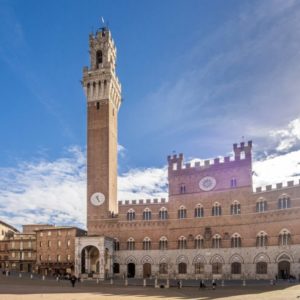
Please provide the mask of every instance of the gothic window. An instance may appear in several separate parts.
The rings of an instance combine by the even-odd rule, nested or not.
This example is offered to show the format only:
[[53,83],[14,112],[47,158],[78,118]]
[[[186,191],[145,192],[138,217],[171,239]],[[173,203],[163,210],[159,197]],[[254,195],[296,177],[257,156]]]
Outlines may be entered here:
[[186,274],[187,272],[187,264],[183,262],[182,262],[178,264],[178,273],[181,274]]
[[202,249],[204,245],[204,240],[202,236],[200,235],[198,235],[195,239],[194,241],[195,245],[195,249]]
[[184,250],[182,249],[187,249],[187,241],[185,237],[183,236],[181,236],[178,240],[178,249]]
[[213,237],[212,242],[212,248],[219,249],[217,248],[221,248],[221,236],[219,234],[215,234]]
[[186,192],[186,188],[185,184],[181,184],[180,187],[180,194],[185,194]]
[[114,240],[114,249],[115,251],[119,251],[120,249],[120,244],[118,239],[116,237]]
[[204,215],[204,210],[202,205],[200,204],[198,204],[195,209],[195,217],[198,218],[202,218]]
[[267,274],[267,263],[265,262],[260,262],[256,263],[256,274]]
[[232,178],[230,181],[230,187],[233,188],[237,187],[237,182],[236,178]]
[[143,220],[151,220],[151,210],[149,208],[145,208],[143,212]]
[[267,211],[267,203],[265,199],[263,198],[259,198],[257,202],[256,203],[256,212],[262,213],[263,212]]
[[212,262],[212,274],[222,274],[222,263],[218,262],[214,262],[213,264]]
[[129,209],[127,213],[127,220],[131,221],[134,220],[135,220],[135,211],[133,209]]
[[239,262],[233,262],[231,265],[231,274],[241,274],[241,263]]
[[96,67],[99,68],[99,64],[102,64],[103,60],[103,55],[101,50],[98,50],[96,53]]
[[168,219],[168,212],[166,208],[164,207],[162,207],[159,212],[159,219],[164,220]]
[[160,238],[159,243],[159,250],[167,250],[168,246],[168,242],[166,236],[165,238],[164,236]]
[[204,272],[204,264],[200,262],[196,262],[198,263],[195,263],[195,274],[203,274]]
[[220,216],[222,213],[221,209],[221,205],[217,202],[215,202],[212,208],[212,216]]
[[167,263],[160,263],[159,266],[159,273],[162,274],[168,274],[168,267]]
[[236,200],[231,204],[231,215],[239,215],[241,212],[241,207],[240,203]]
[[133,238],[129,238],[127,241],[127,250],[135,250],[135,242]]
[[151,241],[149,237],[145,237],[143,241],[143,250],[151,250]]
[[236,234],[232,235],[231,240],[231,247],[234,248],[240,248],[241,246],[241,238],[239,234],[238,233],[234,233]]
[[291,207],[290,203],[290,199],[287,195],[283,195],[279,198],[278,203],[278,208],[281,209],[286,209]]
[[268,243],[268,238],[266,232],[262,231],[258,233],[256,239],[256,246],[259,247],[266,247]]
[[285,246],[290,245],[291,241],[291,235],[289,231],[285,229],[284,229],[280,231],[279,236],[279,245],[281,246]]
[[180,207],[178,211],[178,217],[179,219],[183,219],[187,217],[187,213],[186,209],[183,205],[181,206]]

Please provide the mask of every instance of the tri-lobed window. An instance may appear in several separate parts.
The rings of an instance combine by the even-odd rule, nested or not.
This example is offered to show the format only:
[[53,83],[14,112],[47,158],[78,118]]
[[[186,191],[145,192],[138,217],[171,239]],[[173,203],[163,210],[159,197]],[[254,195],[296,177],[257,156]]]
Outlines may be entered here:
[[[291,202],[290,197],[284,194],[278,198],[277,209],[282,210],[291,208]],[[255,211],[258,213],[262,213],[268,211],[268,204],[266,200],[262,197],[256,201]],[[240,215],[242,210],[240,202],[235,199],[230,206],[230,215]],[[203,218],[205,215],[205,211],[203,205],[199,202],[194,208],[194,218]],[[220,203],[216,201],[213,204],[211,210],[211,216],[221,216],[223,212],[222,207]],[[184,205],[180,205],[177,211],[177,219],[185,219],[189,217],[189,214],[187,209]],[[167,220],[169,217],[168,211],[166,207],[161,207],[158,213],[158,219],[163,220]],[[153,220],[151,209],[148,207],[143,210],[142,215],[142,219],[148,221]],[[134,209],[130,208],[127,212],[127,220],[132,221],[136,220],[136,213]]]
[[[159,250],[163,251],[169,249],[169,243],[173,244],[176,248],[180,250],[191,249],[199,249],[210,248],[217,249],[226,247],[227,248],[240,248],[243,246],[241,234],[237,233],[232,234],[228,242],[224,242],[229,238],[225,237],[224,236],[224,240],[221,235],[217,233],[213,235],[211,239],[205,241],[202,235],[198,235],[194,238],[189,235],[189,237],[183,236],[178,237],[177,242],[173,240],[174,241],[169,242],[166,236],[163,236],[157,241],[152,242],[151,238],[147,236],[140,242],[143,246],[139,246],[144,250]],[[286,247],[292,244],[292,237],[291,233],[288,229],[284,228],[279,232],[277,236],[273,236],[269,238],[268,234],[264,231],[257,232],[256,239],[253,246],[255,246],[258,248],[263,248],[268,247],[270,239],[273,239],[272,243],[276,242],[277,237],[277,245],[281,247]],[[136,250],[136,243],[135,238],[131,237],[127,239],[127,250]],[[115,251],[120,251],[120,243],[119,239],[115,238],[114,241],[114,247]]]

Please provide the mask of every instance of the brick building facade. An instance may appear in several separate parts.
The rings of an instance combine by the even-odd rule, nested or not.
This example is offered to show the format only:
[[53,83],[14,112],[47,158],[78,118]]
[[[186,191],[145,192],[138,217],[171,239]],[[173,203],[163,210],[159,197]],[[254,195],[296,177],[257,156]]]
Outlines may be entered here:
[[117,184],[117,116],[121,101],[121,88],[115,71],[116,49],[109,30],[104,27],[94,35],[90,34],[90,68],[84,67],[82,83],[87,97],[87,148],[87,218],[88,236],[75,239],[75,272],[81,276],[89,274],[102,279],[109,276],[147,277],[152,276],[186,278],[272,278],[276,276],[283,278],[300,275],[300,231],[299,227],[300,207],[300,185],[289,181],[287,185],[279,184],[274,187],[268,186],[264,189],[259,188],[253,193],[252,178],[252,141],[233,145],[233,156],[200,162],[194,164],[184,163],[183,154],[168,156],[169,199],[136,200],[120,202],[116,200]]

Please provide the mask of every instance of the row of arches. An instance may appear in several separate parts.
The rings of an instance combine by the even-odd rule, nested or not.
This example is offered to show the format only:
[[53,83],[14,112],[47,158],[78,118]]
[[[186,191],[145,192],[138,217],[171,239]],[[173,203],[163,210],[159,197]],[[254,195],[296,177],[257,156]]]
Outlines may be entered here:
[[[287,209],[291,207],[291,202],[290,197],[284,194],[278,200],[278,209]],[[259,198],[256,203],[256,212],[263,212],[267,211],[268,207],[267,201],[263,198]],[[237,215],[241,214],[241,205],[238,200],[234,200],[230,206],[230,215]],[[222,207],[220,203],[216,201],[212,206],[211,215],[214,216],[218,216],[222,215]],[[204,217],[204,208],[202,204],[198,203],[194,209],[194,218],[200,218]],[[178,218],[181,219],[187,218],[187,209],[184,205],[180,205],[178,209]],[[152,220],[152,212],[150,208],[147,207],[143,210],[142,217],[143,220]],[[166,207],[161,207],[158,214],[159,219],[168,219],[168,211]],[[134,209],[130,208],[127,212],[127,220],[132,221],[136,219],[136,213]]]
[[[192,261],[192,271],[195,275],[207,273],[207,265],[210,265],[210,270],[211,274],[220,275],[224,274],[224,265],[229,263],[230,267],[230,274],[235,275],[242,275],[242,267],[245,263],[242,257],[238,254],[234,254],[230,258],[228,262],[226,263],[223,257],[219,255],[214,255],[208,262],[205,257],[201,255],[197,255]],[[177,274],[188,274],[188,267],[190,264],[189,260],[186,256],[182,255],[176,258],[175,265],[171,263],[169,257],[162,257],[158,262],[158,273],[162,275],[170,274],[175,268]],[[290,274],[290,263],[293,261],[291,256],[283,252],[282,254],[278,255],[275,261],[278,265],[278,278],[287,278]],[[270,258],[264,253],[258,253],[252,262],[255,267],[255,274],[260,275],[264,275],[268,274],[268,267],[271,262]],[[154,264],[153,258],[146,256],[141,259],[140,263],[143,267],[143,276],[147,277],[151,276],[151,268]],[[135,277],[135,267],[138,263],[137,259],[131,256],[127,258],[125,262],[127,266],[127,277]],[[114,264],[114,273],[120,273],[120,263],[118,259]]]
[[[282,229],[278,235],[278,246],[287,246],[291,244],[291,235],[290,231],[286,229]],[[268,246],[269,238],[268,234],[264,231],[259,231],[256,237],[256,247],[264,247]],[[212,237],[210,246],[206,241],[206,248],[213,248],[215,249],[222,248],[222,238],[220,234],[214,234]],[[242,236],[238,233],[233,233],[230,238],[230,242],[231,248],[238,248],[242,247]],[[193,239],[195,249],[201,249],[205,248],[205,238],[200,234]],[[168,240],[166,236],[161,236],[157,244],[158,244],[157,250],[167,250],[169,245]],[[188,239],[184,236],[180,236],[177,240],[177,249],[188,249]],[[142,242],[142,250],[154,250],[152,241],[149,237],[145,237]],[[130,237],[127,241],[127,250],[136,250],[136,242],[134,238]],[[119,240],[115,237],[114,246],[115,251],[120,251],[120,244]]]

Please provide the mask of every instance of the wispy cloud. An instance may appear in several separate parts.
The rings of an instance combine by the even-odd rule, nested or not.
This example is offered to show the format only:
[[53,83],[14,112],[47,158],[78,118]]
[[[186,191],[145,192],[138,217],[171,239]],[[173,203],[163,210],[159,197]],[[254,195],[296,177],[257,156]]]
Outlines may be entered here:
[[[141,105],[145,113],[138,116],[143,122],[144,126],[140,130],[141,134],[154,134],[164,128],[168,128],[164,135],[182,135],[188,133],[189,139],[196,141],[195,137],[201,133],[207,140],[208,147],[215,145],[217,149],[221,141],[229,142],[243,136],[254,139],[258,142],[269,134],[270,130],[276,130],[283,127],[287,123],[299,117],[300,73],[299,63],[300,57],[299,47],[300,33],[300,3],[296,1],[265,1],[243,3],[240,13],[233,16],[219,28],[205,36],[202,35],[192,48],[188,48],[180,57],[174,58],[173,68],[169,78],[156,89],[147,95]],[[203,139],[199,140],[199,148]]]

